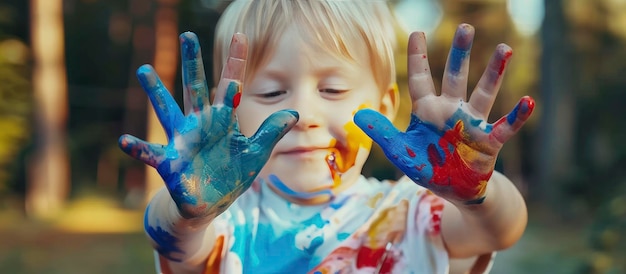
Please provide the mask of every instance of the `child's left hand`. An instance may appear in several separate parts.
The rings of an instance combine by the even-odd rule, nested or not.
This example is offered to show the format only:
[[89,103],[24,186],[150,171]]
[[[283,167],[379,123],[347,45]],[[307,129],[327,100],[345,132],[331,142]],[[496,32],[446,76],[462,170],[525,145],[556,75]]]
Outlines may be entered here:
[[492,124],[486,122],[499,89],[506,64],[512,53],[511,48],[504,44],[499,44],[468,102],[466,98],[469,64],[469,55],[475,31],[471,25],[463,24],[458,27],[448,59],[443,80],[441,95],[437,95],[432,78],[426,53],[426,41],[423,33],[416,32],[411,34],[408,47],[408,57],[409,89],[412,100],[411,122],[406,132],[399,132],[389,120],[374,110],[360,110],[354,117],[355,123],[380,145],[388,158],[412,180],[453,203],[474,204],[482,203],[486,195],[486,187],[494,168],[497,156],[504,143],[518,131],[532,113],[534,106],[534,100],[527,96],[522,98],[511,112]]

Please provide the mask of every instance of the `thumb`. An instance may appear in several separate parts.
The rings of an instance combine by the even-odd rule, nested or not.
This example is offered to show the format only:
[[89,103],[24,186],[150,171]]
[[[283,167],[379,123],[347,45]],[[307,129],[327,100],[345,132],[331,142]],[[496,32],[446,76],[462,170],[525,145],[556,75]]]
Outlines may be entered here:
[[119,138],[118,143],[120,147],[124,152],[130,156],[143,162],[151,166],[156,168],[163,162],[165,153],[165,149],[163,145],[149,143],[145,141],[139,139],[131,135],[125,134]]
[[389,119],[380,113],[374,110],[370,109],[363,109],[356,112],[354,116],[354,120],[355,124],[361,128],[371,139],[382,147],[387,147],[387,143],[391,142],[400,132],[392,123]]
[[265,120],[254,135],[250,137],[251,142],[260,145],[257,146],[258,150],[269,148],[266,152],[270,152],[276,144],[297,122],[299,118],[299,114],[294,110],[282,110],[274,113]]

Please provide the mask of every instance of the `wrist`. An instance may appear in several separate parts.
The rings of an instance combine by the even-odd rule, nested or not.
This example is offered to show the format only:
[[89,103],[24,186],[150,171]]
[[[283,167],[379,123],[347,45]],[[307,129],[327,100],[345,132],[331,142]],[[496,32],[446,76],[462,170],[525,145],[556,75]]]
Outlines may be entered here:
[[151,240],[153,248],[163,257],[172,262],[181,263],[187,265],[192,265],[200,263],[205,259],[208,253],[205,249],[212,247],[212,238],[215,234],[211,223],[214,219],[206,217],[189,219],[183,217],[166,189],[163,189],[158,192],[154,196],[146,209],[144,221],[144,225],[145,231]]

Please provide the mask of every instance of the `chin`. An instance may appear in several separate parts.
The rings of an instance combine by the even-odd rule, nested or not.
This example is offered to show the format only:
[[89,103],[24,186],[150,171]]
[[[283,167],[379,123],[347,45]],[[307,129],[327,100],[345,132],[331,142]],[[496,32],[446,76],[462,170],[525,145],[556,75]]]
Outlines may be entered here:
[[323,189],[328,189],[332,188],[333,184],[333,180],[331,179],[330,172],[326,170],[322,172],[318,171],[317,172],[305,171],[299,171],[296,169],[289,172],[280,172],[274,173],[284,184],[293,190],[299,192],[312,192],[317,191]]

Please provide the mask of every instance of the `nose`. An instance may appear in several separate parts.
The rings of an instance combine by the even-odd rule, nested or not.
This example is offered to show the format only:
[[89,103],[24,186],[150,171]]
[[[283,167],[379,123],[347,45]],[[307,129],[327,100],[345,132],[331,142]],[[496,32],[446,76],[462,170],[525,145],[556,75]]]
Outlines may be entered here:
[[323,107],[322,99],[316,89],[311,90],[299,90],[295,91],[292,97],[291,107],[299,113],[299,120],[295,126],[296,129],[305,130],[320,127],[323,122]]

